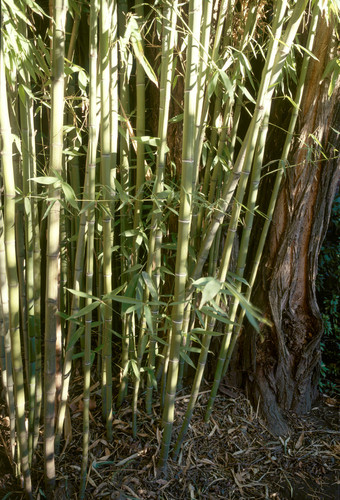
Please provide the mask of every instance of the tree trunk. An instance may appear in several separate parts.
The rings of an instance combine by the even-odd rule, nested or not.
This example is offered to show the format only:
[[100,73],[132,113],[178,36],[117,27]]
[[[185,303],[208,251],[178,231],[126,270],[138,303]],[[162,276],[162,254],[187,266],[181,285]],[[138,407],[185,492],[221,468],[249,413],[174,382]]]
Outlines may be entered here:
[[[257,287],[254,299],[272,321],[273,327],[263,326],[263,337],[255,338],[253,333],[243,337],[243,344],[247,343],[246,349],[252,353],[248,366],[243,367],[246,374],[248,392],[255,404],[259,403],[271,430],[277,434],[287,434],[288,426],[284,416],[285,409],[301,414],[309,411],[318,393],[318,383],[320,364],[320,341],[323,331],[321,318],[316,299],[315,286],[319,254],[329,221],[332,203],[339,180],[339,134],[334,131],[340,128],[340,103],[339,81],[330,99],[328,97],[329,80],[321,80],[330,56],[334,50],[333,27],[322,18],[319,23],[314,53],[318,59],[311,62],[301,109],[299,129],[299,138],[294,146],[290,161],[291,167],[287,169],[276,207],[261,272],[261,282]],[[323,146],[322,152],[319,143]]]

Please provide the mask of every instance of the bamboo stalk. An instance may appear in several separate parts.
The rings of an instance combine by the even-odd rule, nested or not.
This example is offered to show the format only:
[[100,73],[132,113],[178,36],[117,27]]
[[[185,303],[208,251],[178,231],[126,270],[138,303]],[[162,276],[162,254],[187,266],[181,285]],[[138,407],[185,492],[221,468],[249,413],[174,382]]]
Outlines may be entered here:
[[[32,98],[28,95],[27,90],[23,90],[23,86],[30,90],[30,79],[28,71],[24,68],[20,75],[19,80],[22,89],[21,98],[19,102],[20,118],[20,127],[22,135],[21,158],[22,156],[22,179],[25,210],[25,216],[24,221],[25,229],[24,234],[25,242],[24,246],[25,250],[26,278],[25,284],[26,290],[26,301],[28,341],[28,383],[29,405],[29,428],[28,437],[29,459],[31,464],[33,450],[35,413],[36,368],[36,358],[35,313],[34,308],[35,304],[34,289],[34,248],[33,205],[34,201],[30,198],[32,190],[33,164],[32,143],[31,138],[33,134],[31,130],[33,107]],[[19,25],[19,32],[23,37],[27,37],[27,32],[26,25],[22,19]]]
[[24,477],[24,485],[27,498],[32,498],[32,488],[28,454],[27,435],[25,424],[25,401],[22,358],[21,357],[20,322],[19,285],[17,271],[15,229],[15,187],[12,157],[12,139],[7,100],[3,41],[1,34],[0,55],[0,102],[1,106],[0,121],[0,131],[2,139],[2,167],[4,187],[4,237],[6,260],[6,265],[9,293],[9,323],[11,342],[11,351],[14,381],[14,397],[16,409],[16,421],[22,473]]
[[[143,194],[143,184],[145,181],[145,175],[144,158],[145,154],[143,141],[139,140],[137,144],[136,183],[135,192],[134,217],[133,228],[134,234],[133,238],[132,261],[132,265],[138,264],[139,247],[140,245],[139,233],[141,221],[141,214]],[[140,138],[145,135],[145,73],[142,64],[137,59],[136,64],[136,136]],[[139,376],[135,375],[132,405],[132,426],[133,436],[137,437],[137,409],[138,395],[141,372],[141,363],[144,352],[142,339],[144,327],[142,325],[142,332],[140,333],[137,348],[137,369]],[[142,29],[142,22],[144,15],[144,7],[143,0],[135,0],[135,10],[137,17],[138,27],[141,32]],[[144,45],[141,41],[141,50],[144,50]]]
[[[121,39],[119,49],[120,62],[119,81],[119,96],[121,115],[127,118],[129,111],[128,58],[127,50],[122,41],[126,24],[126,17],[128,8],[126,0],[118,0],[118,33]],[[129,355],[130,345],[132,341],[131,337],[132,333],[131,328],[131,315],[125,314],[122,319],[123,326],[122,331],[121,375],[121,379],[117,401],[117,407],[121,405],[127,393]],[[120,181],[123,192],[128,196],[131,194],[131,178],[129,166],[129,135],[127,123],[123,123],[122,130],[119,137],[120,163]],[[124,257],[121,260],[121,285],[124,281],[123,273],[127,270],[129,264],[129,252],[127,248],[127,238],[125,233],[130,226],[128,208],[125,203],[122,203],[120,213],[120,227],[121,233],[120,240],[121,252]]]
[[[96,169],[96,108],[97,86],[97,27],[98,5],[96,0],[91,0],[90,9],[90,38],[89,42],[90,64],[89,113],[89,142],[88,146],[89,152],[87,195],[88,204],[87,213],[87,238],[86,261],[86,283],[85,287],[88,298],[85,299],[85,307],[92,304],[91,296],[93,292],[94,233],[95,219],[94,205],[95,195]],[[84,379],[83,402],[83,441],[82,460],[79,496],[82,500],[85,496],[88,458],[89,438],[89,410],[91,375],[91,337],[92,309],[85,314],[84,364],[83,362]]]
[[[33,449],[35,450],[38,444],[40,420],[42,403],[42,365],[41,361],[42,357],[41,348],[41,257],[40,234],[37,184],[33,182],[30,184],[31,194],[33,198],[31,205],[32,209],[33,239],[33,256],[34,278],[33,282],[34,290],[34,318],[35,340],[35,389],[34,412],[34,428]],[[28,100],[30,126],[29,124],[29,136],[30,146],[29,146],[31,166],[32,178],[36,177],[36,149],[35,138],[34,115],[34,103],[32,99]]]
[[201,3],[197,0],[191,0],[189,6],[189,36],[187,54],[186,79],[184,101],[183,144],[182,161],[182,173],[180,197],[180,206],[178,222],[178,250],[176,259],[174,304],[172,310],[172,334],[165,400],[162,421],[164,430],[159,460],[159,467],[163,468],[166,464],[169,452],[174,416],[174,403],[177,385],[183,318],[186,298],[185,292],[187,277],[187,264],[192,208],[192,183],[194,167],[194,158],[195,118],[197,99],[197,78],[199,54],[199,38],[201,10]]
[[[117,0],[112,1],[112,10],[110,32],[110,69],[110,86],[109,90],[110,102],[110,164],[109,183],[107,186],[107,190],[110,200],[109,208],[111,221],[111,227],[114,228],[115,214],[115,204],[114,199],[116,194],[115,187],[115,182],[117,175],[118,134],[118,61],[117,38]],[[110,427],[108,434],[110,440],[111,426],[110,422],[112,411],[112,317],[111,324],[107,322],[106,337],[103,349],[103,356],[102,371],[103,415]],[[111,266],[112,282],[118,285],[116,277],[114,273],[113,261]],[[110,248],[114,246],[114,231],[111,232]],[[109,302],[106,307],[111,306],[112,302]]]
[[[49,195],[51,207],[48,215],[46,272],[45,339],[44,380],[44,442],[45,476],[46,488],[48,492],[53,490],[55,482],[54,439],[56,384],[56,359],[57,337],[60,324],[57,316],[59,291],[60,241],[60,189],[52,186],[49,190]],[[66,7],[64,0],[55,0],[53,14],[52,74],[51,95],[52,102],[51,109],[50,152],[50,175],[62,174],[63,126],[64,78],[64,31]]]
[[[158,127],[159,143],[157,155],[156,172],[156,176],[153,193],[154,198],[146,268],[146,272],[153,283],[156,291],[159,292],[160,276],[159,270],[161,257],[161,248],[162,232],[160,227],[162,204],[162,200],[157,198],[163,190],[164,172],[166,157],[166,142],[168,122],[173,60],[173,52],[175,37],[175,32],[177,1],[172,7],[167,3],[164,8],[163,19],[162,56],[160,86],[160,111]],[[156,334],[158,326],[158,306],[154,305],[151,309],[152,315],[153,331],[149,331],[149,345],[146,402],[146,411],[151,414],[152,396],[155,378],[154,374],[155,366],[155,347],[156,343],[154,337]],[[141,366],[147,340],[145,339],[146,331],[146,324],[145,315],[143,315],[139,337],[137,352],[137,366],[140,371]],[[136,409],[140,380],[136,378],[134,388],[134,423],[133,428],[136,433]],[[146,284],[145,303],[150,292]],[[152,296],[154,301],[159,297]]]
[[[110,201],[111,195],[111,139],[110,116],[110,53],[109,46],[111,23],[112,7],[107,0],[101,0],[100,5],[100,54],[101,76],[101,160],[100,171],[102,190],[104,197],[102,204],[103,248],[103,289],[104,295],[109,295],[112,289],[111,241],[111,215],[110,211],[111,205]],[[102,388],[103,390],[107,438],[112,439],[112,422],[113,418],[112,405],[112,380],[111,359],[112,355],[111,340],[112,318],[112,300],[106,299],[103,314],[104,318],[103,333],[103,371]]]
[[[15,456],[15,435],[16,419],[14,393],[14,388],[13,371],[11,353],[11,343],[9,321],[9,310],[8,287],[6,268],[6,258],[4,238],[3,208],[0,203],[0,290],[1,312],[2,319],[1,334],[1,357],[2,361],[1,365],[3,386],[6,392],[6,400],[8,408],[8,412],[10,421],[10,445],[11,457],[14,464]],[[17,470],[14,470],[15,474],[17,475]]]

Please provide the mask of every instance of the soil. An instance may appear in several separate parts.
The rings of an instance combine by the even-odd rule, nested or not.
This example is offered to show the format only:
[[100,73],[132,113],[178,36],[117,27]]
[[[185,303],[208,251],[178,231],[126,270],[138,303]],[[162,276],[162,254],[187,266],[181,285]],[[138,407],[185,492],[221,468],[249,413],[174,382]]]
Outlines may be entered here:
[[[277,438],[270,433],[256,411],[245,396],[233,388],[222,386],[209,423],[204,424],[204,413],[208,396],[208,388],[202,391],[190,428],[177,461],[169,460],[166,472],[158,473],[157,464],[161,438],[159,405],[155,404],[153,418],[140,411],[138,439],[133,439],[131,429],[131,409],[126,405],[117,412],[113,423],[114,437],[110,444],[106,439],[100,411],[100,393],[92,388],[91,433],[86,499],[160,499],[164,500],[197,499],[211,500],[224,499],[335,500],[340,499],[340,484],[339,465],[340,453],[339,430],[339,403],[335,399],[324,396],[319,399],[309,414],[301,417],[292,414],[287,415],[291,431],[289,436]],[[82,428],[81,397],[79,393],[69,405],[68,422],[63,450],[57,460],[57,479],[54,499],[78,499],[79,482],[82,448]],[[0,499],[24,499],[21,488],[14,476],[8,446],[9,422],[3,405],[0,409]],[[44,499],[42,444],[39,443],[32,469],[35,499]],[[179,430],[188,399],[187,395],[179,395],[176,401],[176,417],[175,430]]]

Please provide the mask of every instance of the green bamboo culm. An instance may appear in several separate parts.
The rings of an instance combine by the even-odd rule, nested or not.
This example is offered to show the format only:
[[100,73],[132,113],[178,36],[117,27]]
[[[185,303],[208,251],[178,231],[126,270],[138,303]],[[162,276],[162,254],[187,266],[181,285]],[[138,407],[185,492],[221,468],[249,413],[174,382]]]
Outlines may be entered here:
[[[133,229],[135,233],[133,237],[133,247],[132,251],[133,259],[133,265],[138,264],[138,252],[140,244],[140,238],[138,238],[139,230],[141,222],[141,215],[143,192],[143,185],[145,181],[145,171],[144,160],[145,152],[144,143],[139,139],[145,135],[145,73],[141,62],[137,60],[136,63],[136,135],[138,139],[137,144],[137,153],[136,174],[135,193],[134,216]],[[144,16],[144,4],[143,0],[135,0],[135,9],[139,31],[141,34],[143,27],[142,23]],[[140,41],[140,50],[144,53],[144,46],[143,39],[141,36]]]
[[165,467],[168,457],[171,441],[172,430],[174,418],[175,400],[178,376],[180,351],[182,336],[182,328],[186,298],[185,294],[188,274],[187,263],[189,247],[190,230],[192,210],[192,184],[195,155],[194,147],[195,141],[195,119],[197,100],[197,83],[199,56],[200,24],[201,16],[201,2],[197,0],[191,0],[189,4],[189,28],[185,82],[183,130],[183,141],[182,164],[180,195],[180,205],[178,221],[178,245],[175,269],[175,282],[174,303],[172,311],[172,335],[171,339],[169,365],[167,377],[166,392],[162,420],[162,424],[164,429],[158,466],[162,469]]
[[[42,342],[41,327],[41,303],[42,299],[41,294],[41,256],[40,235],[39,212],[38,203],[34,202],[38,197],[38,190],[37,183],[31,181],[30,187],[33,200],[30,205],[32,212],[33,234],[33,258],[34,278],[33,282],[34,296],[34,321],[35,347],[35,388],[34,411],[34,428],[33,449],[35,450],[37,446],[40,432],[40,420],[42,408],[42,401],[43,397],[42,390],[42,351],[41,346]],[[29,150],[31,166],[30,170],[33,178],[37,175],[36,145],[35,140],[34,111],[34,102],[32,98],[29,98],[28,102],[29,122]]]
[[4,238],[4,231],[3,208],[1,203],[0,206],[0,281],[1,323],[1,335],[0,342],[2,383],[6,393],[6,400],[10,422],[10,446],[11,458],[14,464],[15,456],[15,442],[16,438],[15,433],[15,429],[16,425],[15,420],[16,415],[15,410],[13,373],[11,353],[11,342],[9,322],[9,310],[8,285],[6,267],[6,258]]
[[[24,221],[26,276],[27,323],[28,337],[28,367],[29,419],[28,442],[30,464],[31,462],[34,444],[34,438],[37,434],[37,429],[35,429],[35,395],[37,383],[36,378],[36,351],[35,320],[36,316],[34,311],[35,305],[34,288],[35,290],[34,277],[34,211],[32,199],[29,198],[32,191],[32,178],[34,177],[33,164],[32,143],[30,139],[32,133],[30,130],[31,124],[30,114],[33,113],[32,98],[28,95],[27,91],[22,91],[19,102],[20,120],[20,127],[22,134],[22,146],[21,150],[22,164],[22,174],[23,192],[25,203],[25,217]],[[30,89],[30,77],[27,70],[23,69],[19,78],[21,90],[25,89]],[[19,24],[19,29],[22,36],[26,38],[27,34],[26,24],[22,19]]]
[[[129,65],[127,45],[127,41],[124,37],[127,23],[127,15],[128,9],[126,0],[117,0],[118,12],[119,59],[119,98],[121,122],[122,128],[119,135],[120,167],[120,182],[122,189],[128,197],[131,193],[131,174],[129,166],[130,160],[130,145],[128,121],[129,105],[129,79],[128,75]],[[121,379],[117,401],[117,407],[120,407],[127,393],[128,385],[129,352],[131,343],[132,327],[132,314],[124,314],[122,317],[122,342],[121,365]],[[129,217],[129,212],[130,208],[126,203],[122,203],[120,210],[120,243],[122,256],[120,273],[121,277],[121,285],[125,284],[125,277],[124,273],[131,264],[131,259],[128,248],[128,239],[125,232],[130,228]]]
[[95,216],[94,203],[96,191],[96,156],[97,151],[96,130],[96,121],[97,79],[97,49],[98,42],[97,38],[98,20],[98,5],[97,0],[91,0],[90,9],[90,38],[89,43],[90,65],[89,74],[90,78],[89,91],[89,139],[88,148],[89,152],[88,171],[88,181],[86,187],[87,211],[87,237],[86,260],[86,281],[85,290],[87,297],[85,301],[85,305],[88,309],[85,315],[84,350],[84,361],[83,365],[84,379],[83,402],[83,444],[79,499],[85,498],[88,458],[89,438],[90,440],[89,417],[90,387],[91,383],[91,357],[92,307],[93,281],[94,249],[94,238]]
[[[112,7],[112,3],[107,0],[101,0],[100,5],[100,54],[101,76],[101,159],[100,170],[101,186],[104,199],[102,203],[103,251],[103,291],[105,296],[108,296],[112,290],[111,240],[111,216],[110,209],[112,205],[110,199],[112,195],[111,188],[111,133],[110,120],[111,116],[110,109],[110,50],[109,45],[111,25]],[[103,407],[105,413],[104,417],[106,422],[107,437],[110,441],[112,437],[112,372],[111,368],[112,358],[111,336],[112,322],[112,300],[106,298],[103,314],[104,319],[103,332],[103,355],[102,359]]]
[[[171,85],[173,72],[174,50],[176,44],[177,36],[176,26],[177,20],[178,0],[165,3],[163,11],[163,19],[162,53],[161,66],[160,91],[160,99],[158,129],[159,144],[157,152],[156,171],[156,177],[153,189],[153,207],[146,272],[151,278],[156,287],[155,299],[159,299],[160,293],[160,271],[162,256],[162,243],[163,233],[161,225],[162,221],[162,213],[163,201],[162,194],[164,190],[164,178],[167,154],[167,140],[169,113],[171,96]],[[153,391],[156,385],[155,368],[156,362],[156,342],[154,337],[157,333],[158,329],[158,305],[155,305],[152,310],[153,314],[153,329],[149,341],[148,365],[147,380],[147,389],[145,399],[146,412],[151,416],[152,410],[152,397]]]
[[[118,61],[117,38],[117,0],[112,1],[112,12],[110,16],[109,63],[110,78],[109,83],[110,113],[110,155],[109,170],[106,191],[109,197],[109,201],[107,208],[110,219],[111,228],[114,228],[115,216],[115,183],[117,175],[118,131]],[[107,436],[110,440],[112,436],[112,310],[107,310],[113,306],[111,301],[107,299],[105,307],[106,315],[105,323],[103,345],[102,382],[103,405],[102,412],[107,424]],[[109,250],[111,263],[111,249],[114,245],[115,238],[114,231],[111,231],[110,245],[108,248],[108,239],[106,245],[106,266],[109,266]],[[115,266],[110,264],[111,284],[109,284],[107,278],[104,273],[104,284],[109,292],[116,278],[113,271]]]
[[[145,172],[144,161],[145,149],[142,141],[138,139],[137,144],[136,182],[135,191],[134,216],[133,227],[134,237],[133,235],[132,264],[138,266],[139,249],[141,241],[140,234],[141,216],[143,192],[143,187],[145,180]],[[136,60],[136,134],[137,138],[142,138],[145,134],[145,74],[142,64]],[[140,333],[137,346],[137,370],[134,371],[134,387],[132,405],[132,426],[133,436],[137,437],[137,411],[138,393],[141,374],[141,362],[143,355],[143,344],[142,340],[144,327],[142,325],[142,330]],[[137,18],[138,27],[141,32],[142,29],[142,22],[144,14],[144,6],[142,0],[135,0],[135,10]],[[144,44],[141,38],[140,49],[144,52]]]
[[[60,325],[57,313],[58,309],[59,285],[60,245],[60,188],[54,184],[49,188],[50,208],[48,216],[46,259],[46,301],[44,374],[44,441],[45,479],[47,492],[53,491],[55,483],[55,470],[54,447],[55,435],[54,431],[55,423],[56,379],[56,353],[57,331]],[[65,35],[64,31],[66,8],[65,0],[55,0],[53,6],[52,68],[51,99],[50,155],[50,176],[62,175],[63,131],[64,76],[64,43]]]
[[9,323],[14,384],[14,396],[16,412],[16,422],[18,446],[18,458],[21,464],[21,470],[24,480],[24,486],[27,498],[33,498],[32,492],[31,475],[29,465],[28,443],[25,422],[25,400],[23,370],[23,365],[21,355],[20,322],[19,285],[17,271],[15,228],[15,185],[12,158],[12,135],[8,109],[6,84],[3,40],[1,33],[0,46],[0,123],[2,170],[4,193],[4,239],[7,277],[8,281],[9,315]]
[[[151,309],[151,314],[152,319],[148,326],[149,339],[144,337],[147,333],[147,323],[145,317],[145,310],[148,314],[150,310],[148,304],[145,307],[141,329],[138,342],[137,359],[137,365],[140,370],[146,345],[149,340],[147,379],[147,389],[145,399],[146,410],[150,415],[152,411],[152,395],[155,385],[155,374],[156,344],[155,337],[158,327],[158,320],[159,308],[157,302],[159,297],[162,231],[161,227],[162,201],[161,194],[164,188],[164,172],[166,160],[167,142],[167,135],[173,63],[173,52],[176,34],[175,28],[177,16],[177,1],[171,4],[165,3],[162,15],[162,55],[160,75],[160,110],[158,128],[159,145],[157,150],[156,175],[153,191],[153,207],[146,268],[146,285],[145,302],[147,302],[149,294],[152,293],[152,297],[155,302]],[[135,381],[134,396],[136,402],[138,395],[140,380]]]

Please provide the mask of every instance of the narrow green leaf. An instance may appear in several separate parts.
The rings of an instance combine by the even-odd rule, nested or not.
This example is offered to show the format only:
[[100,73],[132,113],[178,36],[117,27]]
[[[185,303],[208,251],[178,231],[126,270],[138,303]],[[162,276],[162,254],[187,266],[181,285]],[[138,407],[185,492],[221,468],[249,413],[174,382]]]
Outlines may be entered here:
[[153,322],[151,310],[149,306],[145,305],[143,311],[144,309],[145,318],[149,329],[152,334],[153,332]]
[[180,350],[180,357],[189,365],[195,369],[197,368],[189,356],[182,350]]
[[192,334],[198,334],[214,336],[220,336],[224,335],[223,332],[217,332],[209,330],[205,330],[204,328],[196,328],[191,331]]
[[209,302],[218,294],[221,289],[222,285],[220,281],[214,278],[211,278],[209,282],[205,285],[202,291],[202,296],[200,305],[200,309],[208,302]]
[[66,348],[66,352],[67,351],[74,347],[74,346],[78,340],[82,335],[84,331],[84,326],[81,326],[72,334],[68,344]]
[[146,58],[144,53],[142,44],[140,39],[136,36],[135,32],[134,32],[131,37],[131,41],[133,49],[137,59],[142,66],[145,72],[148,77],[156,86],[158,89],[158,81],[156,76],[150,64]]
[[68,291],[74,295],[78,297],[85,298],[97,301],[101,301],[100,300],[99,298],[84,292],[80,291],[65,287],[67,291]]
[[234,93],[233,86],[229,78],[225,72],[221,70],[219,70],[219,74],[221,78],[223,84],[229,95],[230,99],[233,99]]
[[73,321],[71,320],[79,318],[83,316],[84,316],[92,311],[99,306],[100,302],[96,301],[95,301],[90,304],[87,305],[76,313],[72,315],[68,318],[69,321]]
[[244,86],[240,84],[239,83],[239,87],[244,95],[248,98],[249,101],[255,104],[257,103],[245,86]]
[[141,300],[135,299],[131,297],[109,294],[108,293],[107,298],[113,299],[111,300],[124,304],[134,305],[143,304]]
[[137,362],[135,361],[137,360],[131,359],[130,362],[131,365],[135,376],[138,379],[136,380],[140,380],[140,375]]
[[155,286],[152,279],[147,272],[143,271],[142,274],[143,280],[144,278],[145,283],[148,288],[153,300],[156,301],[158,300],[158,294]]
[[59,179],[55,177],[48,176],[44,176],[42,177],[36,177],[29,179],[40,184],[45,185],[50,185],[58,183],[60,183]]
[[64,193],[64,195],[66,200],[73,208],[78,209],[78,205],[76,200],[76,196],[74,191],[72,187],[67,183],[65,182],[61,182],[61,187]]
[[180,114],[179,114],[175,116],[170,119],[169,118],[169,123],[177,123],[184,120],[183,119],[184,114],[182,113]]

